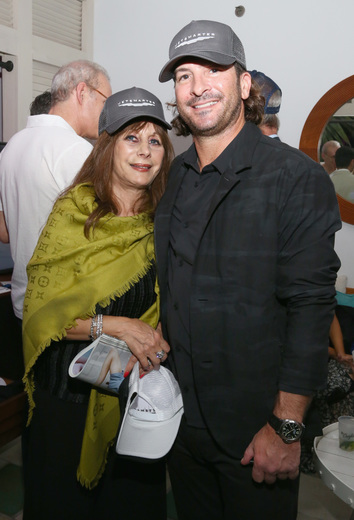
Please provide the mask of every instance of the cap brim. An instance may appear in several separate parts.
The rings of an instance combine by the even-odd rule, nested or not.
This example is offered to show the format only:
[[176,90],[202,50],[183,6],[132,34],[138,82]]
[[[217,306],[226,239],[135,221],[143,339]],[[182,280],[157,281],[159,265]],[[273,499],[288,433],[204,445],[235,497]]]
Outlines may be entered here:
[[158,459],[164,457],[170,450],[176,438],[183,413],[183,406],[171,419],[157,422],[139,420],[129,414],[129,410],[126,410],[119,433],[116,448],[116,452],[121,455],[150,459]]
[[105,128],[108,134],[112,134],[121,129],[125,125],[130,122],[132,122],[136,119],[144,120],[145,117],[148,120],[156,121],[157,124],[159,124],[169,130],[173,127],[163,119],[158,117],[147,114],[140,114],[142,113],[135,114],[130,110],[129,116],[120,119],[113,122]]
[[228,66],[238,61],[234,56],[229,56],[220,53],[208,51],[197,51],[193,53],[188,53],[180,55],[168,61],[164,66],[161,71],[159,75],[159,82],[166,82],[174,78],[174,70],[178,62],[187,58],[200,58],[207,61],[220,65]]

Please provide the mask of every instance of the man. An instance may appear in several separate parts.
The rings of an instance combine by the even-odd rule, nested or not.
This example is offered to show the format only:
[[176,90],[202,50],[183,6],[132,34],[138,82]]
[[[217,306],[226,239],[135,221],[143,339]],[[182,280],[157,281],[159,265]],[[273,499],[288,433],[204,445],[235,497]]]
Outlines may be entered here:
[[298,473],[302,424],[312,393],[326,382],[328,334],[335,304],[334,284],[339,262],[333,249],[334,233],[341,227],[333,185],[321,167],[300,152],[276,140],[267,139],[256,126],[262,119],[264,100],[253,91],[242,44],[230,27],[214,21],[192,21],[172,39],[168,61],[160,73],[160,81],[174,80],[178,114],[172,122],[180,134],[193,136],[193,145],[175,160],[170,172],[168,185],[157,212],[155,222],[156,250],[161,298],[161,316],[165,338],[171,345],[170,366],[179,381],[183,396],[185,414],[175,443],[169,457],[169,469],[179,519],[295,519],[297,511]]
[[341,145],[338,141],[331,140],[324,143],[322,147],[321,154],[323,161],[321,164],[327,173],[330,174],[336,169],[335,160],[335,154],[337,150]]
[[335,171],[330,174],[330,177],[334,185],[336,193],[342,197],[354,203],[354,177],[353,173],[354,167],[354,149],[350,147],[344,146],[339,148],[338,148],[335,154],[335,161],[336,167]]
[[[46,114],[49,112],[51,105],[51,96],[50,91],[46,91],[36,96],[30,105],[30,115]],[[13,268],[13,264],[11,256],[10,247],[8,243],[3,244],[5,245],[0,244],[0,271],[3,269],[8,270]],[[8,238],[8,234],[4,218],[0,218],[0,228],[3,227],[0,230],[0,237],[5,233],[4,237],[7,242]],[[3,258],[1,258],[1,253],[3,253]],[[6,143],[3,144],[2,150]]]
[[44,91],[44,92],[36,96],[32,102],[30,106],[30,114],[31,116],[35,115],[46,114],[48,113],[51,107],[51,95],[50,91]]
[[256,70],[250,72],[252,78],[260,89],[260,93],[265,98],[264,114],[262,122],[258,125],[263,134],[275,139],[280,140],[278,135],[280,124],[278,114],[280,109],[282,98],[282,92],[280,88],[272,79],[261,72]]
[[41,230],[59,193],[70,184],[92,149],[92,145],[83,138],[94,139],[98,137],[98,120],[106,98],[111,95],[111,88],[108,74],[102,67],[92,62],[84,60],[69,63],[60,68],[53,78],[51,90],[52,105],[49,114],[29,116],[26,128],[13,136],[7,144],[0,157],[0,241],[10,243],[11,253],[14,263],[12,279],[12,301],[15,315],[22,320],[23,303],[27,282],[26,267],[35,247]]

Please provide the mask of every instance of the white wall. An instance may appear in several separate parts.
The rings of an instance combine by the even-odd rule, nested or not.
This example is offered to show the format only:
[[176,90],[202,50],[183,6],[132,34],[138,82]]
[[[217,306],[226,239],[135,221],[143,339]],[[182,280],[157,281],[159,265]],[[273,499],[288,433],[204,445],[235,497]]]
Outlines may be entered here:
[[347,223],[343,223],[343,227],[340,231],[336,233],[335,244],[335,249],[340,259],[342,264],[338,274],[343,274],[348,277],[347,286],[354,289],[354,226]]
[[283,101],[281,111],[281,136],[284,141],[298,147],[302,127],[311,109],[326,91],[340,81],[353,74],[353,36],[354,2],[350,0],[299,0],[292,2],[281,0],[244,0],[245,14],[242,18],[236,18],[234,11],[237,4],[234,0],[222,0],[218,2],[207,2],[203,0],[153,0],[147,1],[137,0],[133,3],[114,0],[94,0],[94,59],[104,65],[111,74],[113,91],[136,85],[152,91],[165,102],[173,99],[173,83],[162,84],[158,82],[159,71],[168,59],[168,50],[171,39],[182,27],[194,19],[213,19],[231,25],[244,44],[248,69],[259,69],[277,81],[283,92]]
[[[292,2],[281,0],[243,0],[246,11],[242,18],[237,18],[234,13],[237,3],[233,0],[222,0],[218,2],[207,2],[203,0],[158,0],[127,2],[119,2],[115,0],[94,0],[94,60],[105,66],[111,75],[113,92],[135,85],[153,91],[164,103],[174,98],[172,81],[162,84],[158,82],[159,71],[168,59],[168,50],[172,37],[185,25],[194,19],[212,19],[231,25],[244,44],[248,70],[259,69],[274,79],[282,89],[283,99],[280,115],[281,122],[280,135],[282,140],[293,146],[298,147],[302,129],[308,115],[315,104],[331,87],[353,74],[353,37],[354,0],[299,0]],[[336,249],[344,265],[340,272],[349,276],[348,285],[354,288],[354,227],[346,224],[336,239]],[[177,154],[185,145],[183,138],[176,148]],[[172,118],[167,111],[166,116]]]

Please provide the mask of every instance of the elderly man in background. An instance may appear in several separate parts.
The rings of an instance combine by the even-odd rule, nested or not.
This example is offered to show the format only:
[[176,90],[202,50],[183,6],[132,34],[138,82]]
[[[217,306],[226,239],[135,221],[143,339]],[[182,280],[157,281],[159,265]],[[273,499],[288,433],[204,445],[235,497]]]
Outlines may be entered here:
[[327,173],[330,174],[336,169],[335,156],[336,152],[341,146],[339,142],[334,140],[330,140],[323,144],[321,154],[323,161],[321,164]]
[[27,284],[26,266],[32,255],[42,228],[59,193],[70,184],[92,150],[92,145],[84,138],[93,139],[98,138],[98,119],[106,99],[112,93],[108,74],[104,68],[90,61],[80,60],[62,66],[54,76],[51,88],[51,107],[48,114],[29,116],[26,128],[14,135],[7,144],[0,157],[0,241],[10,243],[11,253],[14,263],[12,279],[12,302],[15,315],[22,320],[24,296]]

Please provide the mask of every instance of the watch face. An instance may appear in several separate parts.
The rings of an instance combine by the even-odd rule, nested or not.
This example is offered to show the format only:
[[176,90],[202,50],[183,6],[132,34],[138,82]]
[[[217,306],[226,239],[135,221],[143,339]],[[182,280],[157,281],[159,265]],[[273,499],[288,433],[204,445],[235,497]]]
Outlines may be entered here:
[[298,422],[290,420],[285,420],[282,425],[279,433],[282,438],[285,442],[292,442],[298,440],[301,436],[302,432],[302,428],[300,424]]

